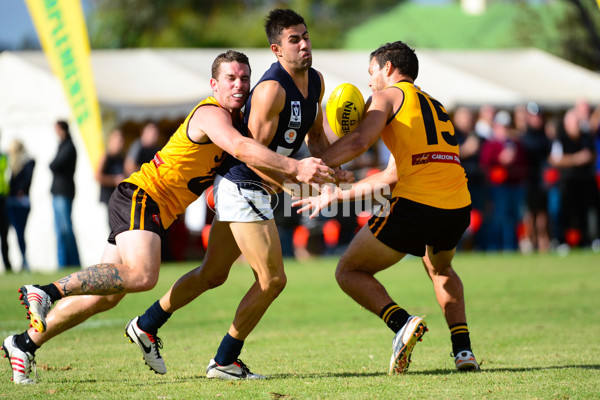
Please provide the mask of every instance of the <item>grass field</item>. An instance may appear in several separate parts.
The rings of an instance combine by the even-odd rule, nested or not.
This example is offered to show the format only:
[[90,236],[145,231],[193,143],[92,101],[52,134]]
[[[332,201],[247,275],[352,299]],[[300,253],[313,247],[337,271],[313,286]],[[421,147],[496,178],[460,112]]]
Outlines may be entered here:
[[[206,294],[174,315],[160,332],[165,347],[162,352],[169,370],[165,376],[154,375],[144,364],[138,348],[123,337],[124,326],[129,319],[142,312],[166,290],[174,280],[196,264],[167,264],[162,269],[159,284],[150,292],[127,296],[117,307],[54,339],[37,352],[38,385],[18,386],[11,382],[8,362],[4,359],[0,368],[0,399],[354,399],[579,399],[600,397],[600,281],[598,277],[600,255],[589,252],[574,252],[563,258],[553,255],[459,254],[454,262],[466,288],[467,309],[474,351],[481,363],[482,372],[461,374],[454,371],[449,335],[429,282],[418,259],[407,259],[379,276],[397,302],[413,314],[426,315],[430,331],[414,350],[409,372],[402,376],[387,376],[393,333],[377,318],[358,306],[337,287],[333,275],[337,259],[329,258],[301,262],[287,261],[288,286],[246,342],[241,358],[256,372],[271,376],[271,380],[230,382],[206,380],[205,369],[230,323],[237,304],[253,279],[250,269],[243,264],[235,266],[226,285]],[[0,279],[0,341],[9,334],[21,332],[27,324],[24,308],[19,305],[17,290],[23,283],[46,283],[65,274],[50,275],[3,275]]]

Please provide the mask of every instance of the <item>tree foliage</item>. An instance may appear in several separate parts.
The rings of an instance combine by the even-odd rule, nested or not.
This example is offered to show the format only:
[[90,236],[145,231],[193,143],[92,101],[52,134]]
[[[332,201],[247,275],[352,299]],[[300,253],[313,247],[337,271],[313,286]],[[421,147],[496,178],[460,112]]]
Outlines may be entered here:
[[307,23],[315,48],[337,48],[341,46],[345,33],[357,24],[369,17],[396,5],[399,1],[389,0],[382,0],[375,2],[368,0],[296,0],[292,1],[250,0],[239,1],[229,0],[213,1],[205,0],[96,0],[94,10],[90,16],[89,27],[92,48],[174,47],[264,47],[267,43],[263,28],[265,15],[273,8],[291,8],[303,15]]
[[[515,31],[518,44],[524,46],[534,46],[590,69],[600,71],[600,14],[597,3],[592,0],[555,0],[542,5],[532,5],[523,1],[519,4],[522,9],[518,19],[515,23]],[[540,13],[540,7],[544,7],[548,12]]]
[[[407,0],[222,0],[94,0],[94,6],[88,23],[92,48],[179,47],[223,47],[227,48],[264,47],[267,43],[263,28],[265,17],[272,8],[291,8],[303,15],[309,28],[314,48],[342,48],[348,33],[357,26],[397,6]],[[591,69],[600,70],[600,13],[595,0],[550,0],[538,1],[514,0],[513,5],[521,10],[514,22],[509,41],[520,47],[537,47]],[[417,30],[413,33],[418,38],[429,34]],[[423,29],[430,30],[430,26],[423,22]]]

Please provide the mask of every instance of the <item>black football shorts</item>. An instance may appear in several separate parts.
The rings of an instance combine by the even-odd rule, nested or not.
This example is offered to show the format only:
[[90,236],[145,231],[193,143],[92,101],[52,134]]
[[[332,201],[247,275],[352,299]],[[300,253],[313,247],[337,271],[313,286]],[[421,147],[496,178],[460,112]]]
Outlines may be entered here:
[[425,205],[403,198],[395,197],[376,215],[369,220],[368,224],[371,231],[377,239],[396,251],[420,257],[425,256],[426,245],[432,246],[434,255],[440,251],[452,250],[456,247],[463,234],[470,224],[470,216],[471,206],[457,209],[441,209]]
[[154,232],[158,234],[163,239],[166,232],[161,223],[159,207],[155,202],[145,191],[134,184],[127,182],[121,182],[113,192],[110,199],[108,208],[111,231],[107,241],[112,244],[116,244],[115,237],[120,233],[131,230],[144,230]]

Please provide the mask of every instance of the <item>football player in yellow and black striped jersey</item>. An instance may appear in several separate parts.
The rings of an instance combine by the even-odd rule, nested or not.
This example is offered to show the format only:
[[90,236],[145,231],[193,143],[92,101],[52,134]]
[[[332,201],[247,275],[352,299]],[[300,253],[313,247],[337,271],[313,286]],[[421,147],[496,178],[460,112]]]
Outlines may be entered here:
[[418,60],[414,51],[401,41],[382,45],[370,55],[369,75],[373,94],[367,105],[365,116],[356,130],[340,139],[321,155],[328,166],[337,166],[349,161],[366,151],[380,136],[392,154],[385,170],[354,184],[350,190],[326,189],[321,196],[297,201],[295,205],[303,206],[300,211],[313,209],[313,216],[333,202],[353,199],[362,195],[374,195],[375,186],[384,184],[393,189],[391,201],[359,231],[340,260],[336,273],[337,282],[345,292],[361,305],[381,317],[396,334],[393,344],[394,349],[390,365],[390,373],[403,373],[408,366],[412,349],[427,330],[426,323],[421,317],[411,315],[395,303],[382,285],[374,276],[378,272],[391,267],[408,254],[422,257],[423,263],[433,283],[434,289],[450,330],[456,369],[462,370],[478,370],[479,366],[472,352],[466,319],[463,286],[451,263],[459,240],[470,223],[471,201],[464,170],[459,161],[458,148],[453,126],[442,104],[414,84],[418,74]]
[[[223,159],[225,151],[247,163],[267,171],[283,172],[292,180],[317,183],[334,180],[329,176],[334,172],[315,157],[299,161],[277,154],[254,140],[240,134],[243,124],[241,110],[248,98],[250,86],[250,67],[248,59],[244,54],[230,50],[218,56],[213,63],[210,84],[214,95],[201,101],[191,112],[163,149],[157,152],[154,159],[119,185],[111,198],[109,210],[112,231],[100,263],[44,286],[25,285],[21,289],[23,303],[28,307],[33,327],[20,335],[10,336],[4,340],[3,347],[9,356],[23,359],[26,364],[23,368],[13,368],[14,382],[30,383],[29,368],[36,349],[50,339],[84,321],[91,316],[114,307],[127,293],[146,291],[154,287],[158,280],[161,257],[161,237],[173,220],[211,184],[217,167]],[[158,351],[160,344],[156,336],[138,329],[135,318],[127,327],[127,334],[142,350],[147,364],[158,373],[165,373],[166,369]],[[60,303],[50,311],[51,304],[60,299]]]

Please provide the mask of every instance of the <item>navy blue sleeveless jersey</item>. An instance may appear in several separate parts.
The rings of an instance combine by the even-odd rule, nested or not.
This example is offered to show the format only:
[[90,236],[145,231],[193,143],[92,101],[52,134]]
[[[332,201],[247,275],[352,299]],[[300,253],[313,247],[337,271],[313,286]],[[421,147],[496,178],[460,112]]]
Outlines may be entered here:
[[[288,73],[279,62],[275,62],[264,74],[255,87],[263,81],[275,80],[283,87],[286,93],[285,105],[279,116],[277,128],[268,148],[282,155],[292,157],[301,147],[306,135],[314,124],[320,105],[319,100],[321,92],[321,82],[318,72],[312,68],[309,69],[309,87],[307,99],[303,96]],[[233,157],[227,157],[220,167],[218,173],[239,186],[250,189],[257,189],[257,185],[254,185],[250,182],[260,182],[261,178],[245,164]],[[244,120],[246,124],[251,113],[251,102],[254,89],[253,88],[246,103]]]

